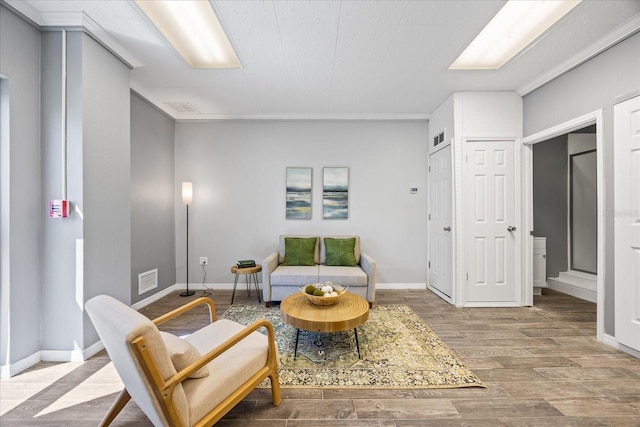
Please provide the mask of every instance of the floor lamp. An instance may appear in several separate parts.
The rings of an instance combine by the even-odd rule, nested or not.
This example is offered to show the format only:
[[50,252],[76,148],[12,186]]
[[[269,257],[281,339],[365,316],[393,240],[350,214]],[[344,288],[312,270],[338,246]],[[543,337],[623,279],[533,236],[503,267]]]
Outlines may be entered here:
[[189,219],[188,206],[192,203],[193,197],[193,186],[192,182],[182,182],[182,201],[186,206],[186,291],[179,294],[184,297],[195,295],[195,291],[189,291],[189,228],[188,223]]

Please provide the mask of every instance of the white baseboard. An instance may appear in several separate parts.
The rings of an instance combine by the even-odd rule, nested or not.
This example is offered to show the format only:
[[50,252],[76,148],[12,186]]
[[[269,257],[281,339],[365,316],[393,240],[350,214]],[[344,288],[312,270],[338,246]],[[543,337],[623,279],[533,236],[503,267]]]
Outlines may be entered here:
[[624,345],[618,342],[612,335],[604,334],[603,338],[603,342],[613,347],[631,355],[637,358],[640,358],[640,351],[634,349]]
[[549,278],[548,283],[549,284],[548,288],[560,292],[594,303],[597,303],[597,291],[595,291],[578,286],[572,284],[559,281],[553,278]]
[[427,290],[427,283],[376,283],[376,290]]
[[[182,290],[186,290],[186,283],[177,283],[140,301],[132,305],[132,308],[138,310],[150,304],[175,291]],[[376,290],[427,290],[427,284],[425,283],[376,283]],[[197,291],[216,290],[233,290],[233,283],[205,283],[204,285],[201,283],[189,283],[189,289]],[[239,282],[236,289],[238,290],[247,288],[245,282]],[[259,284],[261,292],[262,290],[261,284]]]
[[0,378],[9,378],[39,363],[42,359],[41,351],[37,351],[31,355],[16,362],[8,365],[4,365],[0,366]]

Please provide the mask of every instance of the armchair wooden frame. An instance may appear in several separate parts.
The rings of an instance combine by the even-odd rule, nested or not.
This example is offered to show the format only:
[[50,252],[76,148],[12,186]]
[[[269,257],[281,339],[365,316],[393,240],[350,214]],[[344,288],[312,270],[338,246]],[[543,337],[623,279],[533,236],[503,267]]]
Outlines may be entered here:
[[[167,380],[163,379],[157,366],[153,354],[149,350],[143,337],[136,337],[131,341],[131,345],[153,389],[165,415],[171,426],[183,426],[173,402],[173,394],[176,386],[186,380],[192,374],[239,342],[253,332],[261,328],[265,328],[267,332],[268,346],[267,364],[241,386],[201,419],[191,424],[195,426],[210,426],[214,424],[261,383],[266,378],[270,378],[273,405],[278,406],[281,402],[281,397],[278,373],[277,352],[273,328],[270,322],[264,319],[258,319],[244,329],[207,353],[202,355],[197,361],[181,370]],[[211,324],[216,320],[215,303],[210,298],[200,297],[153,320],[154,324],[159,325],[196,307],[204,304],[208,305]],[[124,388],[101,422],[99,426],[108,426],[131,398],[129,394]]]

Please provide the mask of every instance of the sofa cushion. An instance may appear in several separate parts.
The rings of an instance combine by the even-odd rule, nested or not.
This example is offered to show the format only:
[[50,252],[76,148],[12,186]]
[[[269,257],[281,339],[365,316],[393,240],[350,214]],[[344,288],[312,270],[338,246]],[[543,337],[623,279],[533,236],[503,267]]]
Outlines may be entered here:
[[325,264],[328,266],[350,266],[352,267],[357,265],[354,249],[355,247],[355,238],[350,238],[340,239],[325,237],[324,241],[326,253],[326,259]]
[[[164,331],[159,331],[176,370],[179,371],[196,362],[201,356],[200,352],[191,344],[187,341],[175,335]],[[206,365],[201,368],[189,376],[189,378],[201,378],[210,374]]]
[[332,266],[320,265],[318,271],[318,282],[330,281],[337,284],[347,287],[359,287],[368,285],[368,278],[366,273],[359,267]]
[[360,238],[358,235],[327,235],[320,239],[319,239],[321,243],[319,264],[326,264],[326,249],[325,238],[344,239],[351,238],[355,239],[354,251],[354,255],[356,260],[356,264],[360,264],[361,251]]
[[308,266],[287,266],[279,265],[272,273],[270,277],[271,286],[296,286],[300,287],[310,283],[314,283],[318,282],[318,265]]
[[285,252],[285,238],[293,237],[296,238],[317,238],[317,241],[314,256],[314,260],[315,264],[320,264],[320,253],[321,243],[322,239],[316,235],[279,235],[278,258],[278,264],[282,264],[284,260]]
[[317,244],[317,237],[306,238],[298,237],[285,237],[285,256],[282,265],[287,266],[311,266],[315,265],[315,251]]

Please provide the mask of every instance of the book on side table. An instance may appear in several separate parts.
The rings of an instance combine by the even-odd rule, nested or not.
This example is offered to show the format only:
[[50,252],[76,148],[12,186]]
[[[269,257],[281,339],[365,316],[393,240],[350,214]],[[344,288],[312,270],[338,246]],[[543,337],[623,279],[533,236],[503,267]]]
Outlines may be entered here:
[[237,267],[240,268],[246,268],[255,267],[256,265],[255,260],[239,260],[237,263]]

